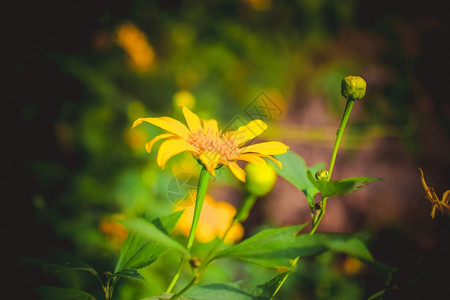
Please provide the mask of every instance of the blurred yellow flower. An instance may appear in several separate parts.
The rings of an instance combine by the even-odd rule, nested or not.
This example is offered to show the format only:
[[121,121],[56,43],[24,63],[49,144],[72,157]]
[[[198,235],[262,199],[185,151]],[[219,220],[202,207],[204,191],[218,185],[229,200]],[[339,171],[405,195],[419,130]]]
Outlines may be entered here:
[[421,181],[424,189],[426,193],[426,197],[430,202],[432,206],[431,215],[431,216],[434,220],[435,216],[436,210],[440,212],[443,215],[449,212],[450,210],[450,204],[449,206],[450,198],[450,190],[445,191],[443,195],[442,200],[440,200],[435,192],[433,187],[428,187],[425,181],[424,176],[423,170],[420,168],[418,168],[421,174]]
[[[208,193],[205,197],[195,237],[200,242],[207,243],[213,240],[217,237],[221,238],[225,233],[228,227],[233,220],[236,210],[232,205],[226,202],[219,201],[215,201]],[[194,211],[194,205],[193,205],[195,197],[194,193],[190,193],[193,199],[188,199],[180,201],[174,211],[184,210],[187,207],[183,214],[180,218],[175,228],[175,232],[188,236],[191,228]],[[241,239],[244,232],[243,226],[239,223],[235,223],[230,229],[224,241],[226,243],[232,243]]]
[[172,157],[182,152],[187,151],[192,153],[194,157],[202,162],[211,175],[215,176],[215,169],[221,165],[225,165],[229,167],[232,173],[241,181],[245,182],[245,171],[235,162],[238,160],[246,161],[250,163],[266,165],[266,161],[262,158],[267,158],[273,161],[281,168],[282,166],[280,162],[271,156],[285,153],[289,147],[282,143],[275,141],[258,143],[247,146],[243,146],[245,143],[258,136],[268,127],[262,120],[253,120],[246,125],[240,127],[235,131],[229,131],[225,133],[219,132],[217,121],[213,119],[209,120],[202,120],[185,106],[181,107],[188,126],[188,127],[176,120],[170,117],[148,118],[140,118],[135,121],[132,128],[146,121],[169,132],[157,136],[146,144],[146,150],[150,153],[154,143],[162,139],[168,139],[160,145],[157,157],[157,163],[161,168],[165,167],[167,161]]
[[149,70],[152,66],[155,59],[155,55],[153,49],[149,43],[148,43],[146,35],[141,31],[131,22],[126,22],[119,27],[116,32],[116,40],[117,44],[123,48],[127,53],[130,59],[130,64],[136,69],[141,71],[145,71]]
[[362,269],[363,268],[363,264],[358,260],[352,257],[346,257],[343,263],[343,272],[349,275],[355,275],[359,273]]
[[122,219],[125,217],[121,215],[115,215],[113,216],[108,216],[101,219],[99,223],[99,228],[101,232],[111,239],[113,243],[120,245],[124,242],[128,235],[128,231],[120,224],[115,221],[114,219]]
[[173,103],[174,107],[186,106],[191,109],[193,109],[195,106],[195,98],[193,94],[187,90],[181,90],[176,93],[175,94],[173,98]]
[[271,0],[243,0],[243,2],[247,2],[253,9],[263,11],[269,10],[271,8],[272,2]]

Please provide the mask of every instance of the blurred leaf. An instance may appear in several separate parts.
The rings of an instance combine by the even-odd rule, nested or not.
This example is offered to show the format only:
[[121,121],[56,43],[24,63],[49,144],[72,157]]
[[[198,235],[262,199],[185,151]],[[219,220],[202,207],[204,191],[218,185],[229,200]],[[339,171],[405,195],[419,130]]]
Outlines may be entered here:
[[53,286],[42,286],[35,289],[36,292],[40,294],[45,298],[42,299],[53,300],[58,300],[62,299],[69,300],[95,300],[96,298],[88,293],[81,290],[73,289],[62,288]]
[[99,278],[98,274],[91,266],[87,264],[75,257],[71,254],[65,251],[61,250],[54,250],[52,254],[52,262],[45,261],[24,257],[19,259],[20,262],[39,266],[43,269],[44,272],[49,272],[58,273],[71,270],[76,270],[88,272]]
[[[123,244],[118,262],[115,269],[115,273],[125,270],[139,269],[149,265],[155,261],[158,257],[160,255],[166,251],[168,247],[157,241],[148,239],[148,238],[137,233],[131,232]],[[173,230],[176,224],[184,211],[178,211],[167,216],[159,218],[157,218],[150,223],[146,222],[146,224],[151,224],[152,230],[158,230],[158,234],[164,234],[168,236]]]
[[307,168],[305,161],[302,157],[298,155],[293,152],[288,150],[287,152],[281,155],[277,155],[274,157],[282,163],[282,170],[274,164],[275,169],[280,176],[284,178],[295,186],[304,193],[308,201],[311,211],[313,211],[314,207],[314,197],[319,191],[308,179],[305,171],[310,170],[315,173],[319,170],[324,168],[324,164],[322,163],[317,164],[311,168]]
[[354,236],[338,234],[323,234],[307,235],[309,234],[296,235],[306,225],[296,225],[279,228],[264,230],[238,244],[219,252],[216,258],[227,257],[231,257],[268,267],[290,266],[289,260],[299,257],[316,255],[328,250],[347,254],[352,256],[369,262],[373,261],[371,254],[363,243]]
[[347,178],[337,181],[329,180],[331,181],[321,180],[317,180],[313,175],[309,169],[307,172],[307,176],[309,180],[319,191],[324,197],[330,197],[334,196],[347,194],[355,192],[360,190],[367,186],[370,182],[377,181],[384,181],[380,178],[368,177],[355,177]]

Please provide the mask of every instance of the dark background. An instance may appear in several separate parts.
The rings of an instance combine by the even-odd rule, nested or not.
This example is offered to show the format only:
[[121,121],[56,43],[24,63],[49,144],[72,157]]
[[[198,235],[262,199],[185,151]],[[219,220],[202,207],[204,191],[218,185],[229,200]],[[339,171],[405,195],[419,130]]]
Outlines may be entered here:
[[[413,299],[425,295],[443,299],[448,269],[448,217],[429,218],[430,206],[424,198],[417,167],[423,168],[427,182],[440,196],[449,186],[450,162],[450,104],[448,100],[449,38],[448,14],[443,1],[350,1],[311,2],[305,1],[133,1],[117,5],[108,1],[18,1],[4,8],[2,24],[4,85],[3,134],[4,195],[3,242],[8,277],[15,283],[8,285],[20,294],[40,285],[58,284],[58,280],[34,268],[9,262],[19,256],[42,258],[49,254],[46,246],[66,249],[101,268],[112,268],[114,256],[100,255],[107,248],[98,230],[98,221],[105,215],[123,212],[129,205],[120,200],[124,192],[137,186],[156,200],[134,210],[151,211],[158,201],[164,202],[164,181],[149,191],[139,177],[129,175],[141,172],[151,158],[129,145],[124,133],[132,123],[130,105],[141,102],[147,115],[173,115],[172,97],[178,90],[188,90],[196,97],[196,110],[206,118],[216,118],[223,124],[240,115],[259,92],[266,91],[273,101],[283,103],[283,114],[274,120],[267,138],[281,140],[306,159],[308,165],[328,161],[344,103],[339,94],[340,80],[347,75],[361,75],[368,83],[366,98],[355,105],[334,173],[335,177],[368,176],[385,178],[386,182],[374,184],[357,194],[336,198],[330,205],[320,231],[352,233],[366,230],[371,236],[371,249],[380,261],[397,266],[412,262],[425,255],[437,261],[416,288],[398,289],[395,300],[405,295]],[[300,196],[293,200],[294,188],[280,178],[272,193],[263,199],[253,218],[245,225],[250,229],[264,222],[283,225],[309,221],[306,203]],[[127,52],[114,41],[115,29],[129,20],[145,33],[156,57],[152,69],[137,72],[127,62]],[[367,284],[366,296],[381,287]],[[153,173],[161,172],[153,165]],[[440,267],[444,272],[437,276]]]

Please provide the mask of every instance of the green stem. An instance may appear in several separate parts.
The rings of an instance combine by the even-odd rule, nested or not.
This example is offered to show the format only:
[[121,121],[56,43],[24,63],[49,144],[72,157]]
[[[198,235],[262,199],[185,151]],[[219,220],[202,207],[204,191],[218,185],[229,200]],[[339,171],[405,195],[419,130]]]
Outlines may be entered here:
[[[339,146],[341,140],[348,120],[355,101],[353,100],[347,100],[345,110],[341,122],[340,126],[336,134],[336,138],[330,162],[328,174],[327,181],[329,181],[333,170]],[[310,230],[309,235],[313,235],[317,229],[325,213],[326,204],[328,198],[322,196],[321,204],[321,208],[318,216],[316,216],[313,220],[311,231]],[[281,283],[280,283],[272,297],[273,298],[289,275],[291,272],[287,272]],[[293,260],[291,268],[295,267],[298,262],[299,256]]]
[[249,214],[257,199],[257,197],[253,194],[249,192],[247,192],[245,198],[240,207],[238,211],[235,215],[233,219],[241,223],[247,219]]
[[191,288],[191,286],[195,284],[198,279],[198,277],[194,277],[182,290],[174,295],[170,298],[171,300],[176,299],[183,294],[189,289]]
[[200,174],[197,191],[196,201],[194,210],[194,214],[191,229],[189,235],[187,244],[186,248],[188,253],[192,247],[195,238],[195,234],[198,224],[203,204],[206,193],[210,175],[205,166],[203,166]]
[[328,197],[323,197],[321,202],[321,206],[319,215],[317,217],[313,222],[312,228],[308,235],[310,235],[314,234],[325,213],[325,210]]
[[205,257],[204,262],[194,277],[181,291],[174,295],[171,299],[176,299],[189,289],[197,282],[198,282],[203,275],[207,267],[214,259],[213,257],[216,251],[223,243],[227,235],[233,226],[237,223],[245,221],[248,217],[249,213],[257,199],[255,195],[247,192],[246,196],[239,209],[230,223],[222,237],[217,241]]
[[337,132],[337,135],[335,143],[333,150],[332,157],[331,157],[327,180],[330,180],[334,165],[337,153],[341,139],[352,109],[354,104],[355,100],[347,100],[347,103],[345,109],[340,126]]
[[[206,193],[210,175],[205,166],[202,166],[202,171],[201,169],[198,185],[196,199],[192,224],[189,235],[187,243],[186,250],[189,252],[193,245],[195,237],[195,235],[199,220],[204,200]],[[170,293],[178,280],[181,274],[181,272],[186,262],[186,258],[184,256],[180,262],[178,266],[175,274],[166,292]]]

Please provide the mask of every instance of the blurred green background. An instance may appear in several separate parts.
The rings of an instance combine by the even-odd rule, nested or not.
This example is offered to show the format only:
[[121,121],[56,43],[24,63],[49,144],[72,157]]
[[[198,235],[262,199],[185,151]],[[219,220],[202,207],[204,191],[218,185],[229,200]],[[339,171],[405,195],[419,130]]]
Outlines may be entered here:
[[[430,207],[423,195],[417,167],[423,167],[428,184],[436,189],[439,196],[450,187],[450,106],[447,89],[449,81],[449,23],[444,1],[326,1],[310,0],[288,1],[254,0],[228,1],[135,1],[118,3],[107,1],[24,1],[11,3],[5,8],[2,29],[4,70],[6,74],[3,117],[4,204],[3,243],[7,261],[19,256],[45,258],[52,247],[66,249],[103,272],[114,269],[120,243],[112,232],[107,218],[117,214],[127,216],[145,214],[156,217],[168,214],[174,208],[168,196],[168,186],[174,175],[199,171],[195,167],[182,165],[188,156],[175,157],[163,172],[156,166],[155,153],[148,155],[143,148],[146,141],[161,131],[148,125],[130,132],[131,123],[138,117],[171,116],[183,120],[177,104],[188,104],[202,119],[215,118],[225,127],[252,120],[255,108],[270,127],[261,139],[281,140],[306,159],[308,165],[328,161],[345,102],[340,95],[340,82],[346,75],[361,75],[368,83],[365,99],[356,104],[349,123],[333,175],[339,178],[354,176],[372,176],[387,179],[356,194],[332,199],[319,232],[368,233],[369,247],[380,261],[397,266],[413,261],[440,245],[440,223],[429,218]],[[345,269],[348,258],[326,255],[304,263],[281,291],[280,299],[362,299],[383,286],[366,267]],[[279,179],[272,193],[262,199],[245,225],[247,236],[261,227],[303,223],[310,220],[305,198],[284,180]],[[60,278],[20,264],[8,264],[7,275],[27,298],[32,287],[51,284],[85,289],[101,298],[101,292],[94,281],[76,273]],[[168,255],[144,272],[149,282],[148,287],[123,280],[116,299],[133,299],[154,295],[164,289],[175,267],[177,257]],[[243,193],[242,186],[224,170],[209,191],[219,200],[238,205]],[[250,276],[257,281],[264,272],[229,262],[230,270],[219,264],[209,280],[225,281]]]

